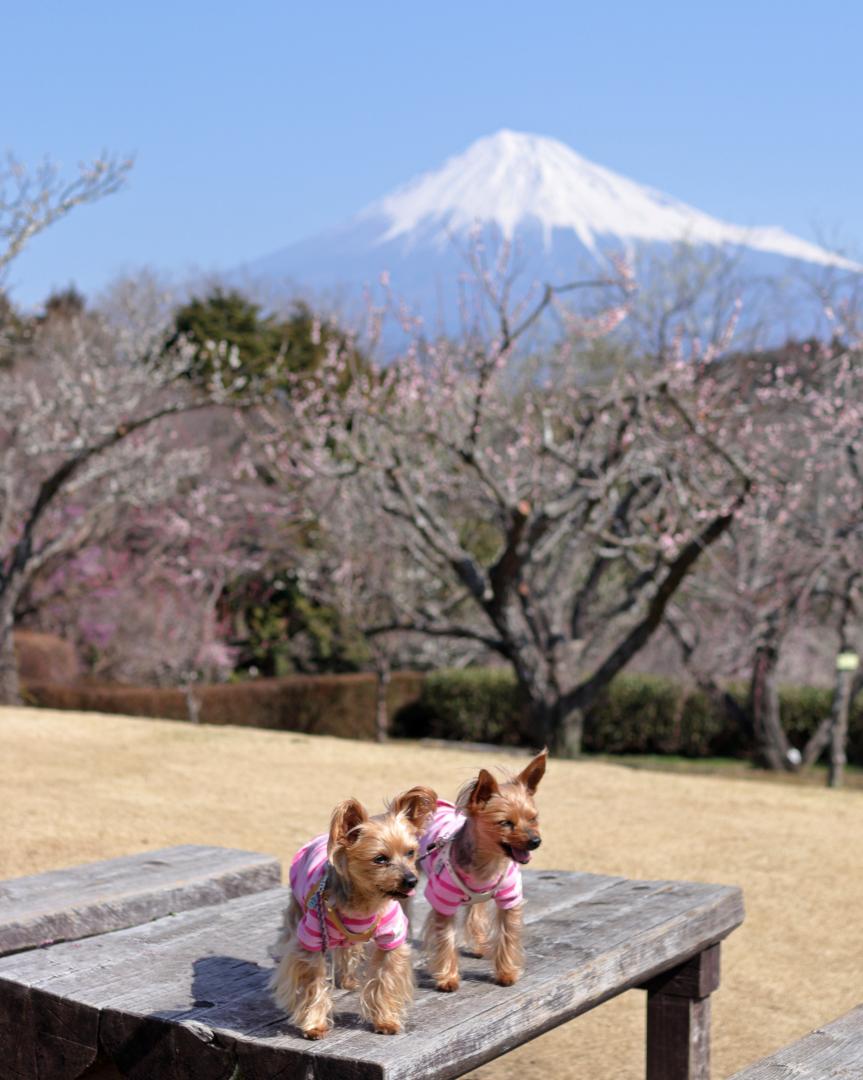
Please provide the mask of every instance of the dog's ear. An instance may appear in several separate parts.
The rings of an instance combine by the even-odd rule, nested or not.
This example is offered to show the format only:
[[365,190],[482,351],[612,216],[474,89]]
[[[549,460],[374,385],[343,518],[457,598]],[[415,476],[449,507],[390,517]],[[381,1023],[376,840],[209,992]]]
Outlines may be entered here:
[[480,807],[486,804],[493,795],[499,793],[499,787],[493,775],[485,769],[481,769],[471,792],[468,805]]
[[395,797],[390,805],[390,809],[394,812],[404,814],[415,829],[421,831],[435,811],[437,800],[437,795],[432,789],[422,786],[417,786]]
[[530,795],[534,795],[545,773],[546,769],[548,754],[547,748],[542,750],[517,777],[518,782],[524,785]]
[[339,803],[334,810],[332,815],[329,838],[330,849],[339,846],[348,847],[358,839],[358,826],[368,820],[368,815],[362,804],[358,800],[351,798]]

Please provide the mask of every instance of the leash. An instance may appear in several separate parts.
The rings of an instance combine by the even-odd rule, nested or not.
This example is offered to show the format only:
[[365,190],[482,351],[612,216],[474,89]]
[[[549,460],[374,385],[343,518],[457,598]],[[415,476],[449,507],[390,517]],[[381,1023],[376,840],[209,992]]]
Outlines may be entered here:
[[347,928],[337,910],[327,901],[326,896],[331,865],[327,862],[324,867],[320,881],[307,897],[305,903],[306,910],[315,912],[319,923],[321,940],[321,951],[325,957],[330,948],[329,928],[327,924],[327,916],[331,919],[338,931],[349,941],[355,944],[366,943],[371,940],[379,926],[383,913],[379,912],[373,924],[366,931],[354,932]]
[[418,866],[427,858],[445,845],[450,843],[455,837],[456,833],[452,833],[437,840],[429,845],[425,853],[415,859]]
[[322,875],[316,889],[306,898],[306,908],[316,912],[320,929],[322,955],[326,957],[329,947],[329,933],[326,918],[326,912],[325,895],[327,887],[330,868],[329,863],[325,863]]

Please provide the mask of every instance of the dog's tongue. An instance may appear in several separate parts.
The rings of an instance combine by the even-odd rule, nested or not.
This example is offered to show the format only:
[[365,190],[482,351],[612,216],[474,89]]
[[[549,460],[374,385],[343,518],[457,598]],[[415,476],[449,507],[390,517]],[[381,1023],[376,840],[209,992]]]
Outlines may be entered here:
[[412,889],[407,890],[404,894],[406,897],[410,897],[415,895],[415,888],[410,888]]
[[521,864],[527,864],[531,858],[530,850],[524,849],[511,848],[513,860]]

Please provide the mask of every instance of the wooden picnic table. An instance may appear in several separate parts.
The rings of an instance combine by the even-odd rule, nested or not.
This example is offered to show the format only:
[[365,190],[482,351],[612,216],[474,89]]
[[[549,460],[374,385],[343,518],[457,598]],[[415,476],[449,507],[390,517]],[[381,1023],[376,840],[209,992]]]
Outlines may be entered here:
[[[283,887],[270,887],[209,906],[161,916],[144,924],[0,957],[0,1076],[5,1080],[103,1080],[120,1077],[142,1080],[423,1080],[458,1076],[633,987],[647,990],[647,1080],[708,1080],[710,995],[719,983],[719,944],[744,918],[739,888],[674,881],[640,881],[583,873],[527,871],[525,875],[527,972],[513,988],[500,988],[491,981],[488,961],[462,958],[463,985],[455,995],[436,992],[419,965],[417,994],[403,1035],[375,1035],[359,1017],[355,993],[336,992],[336,1029],[320,1043],[303,1040],[271,1001],[266,986],[273,964],[270,954],[288,895]],[[423,900],[414,903],[414,933],[426,914]],[[578,1076],[578,1062],[573,1061],[565,1075]],[[3,930],[3,906],[0,894],[0,942]]]

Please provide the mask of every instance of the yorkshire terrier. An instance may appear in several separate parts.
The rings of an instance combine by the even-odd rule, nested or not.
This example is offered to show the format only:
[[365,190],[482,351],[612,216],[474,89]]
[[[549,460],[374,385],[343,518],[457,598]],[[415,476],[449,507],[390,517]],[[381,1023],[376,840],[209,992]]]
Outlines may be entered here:
[[[542,844],[534,796],[547,766],[547,750],[540,752],[521,773],[500,783],[485,768],[460,791],[455,805],[439,799],[433,818],[426,828],[420,844],[420,863],[427,877],[424,894],[431,907],[424,929],[424,944],[429,971],[439,991],[452,992],[460,986],[456,936],[456,913],[466,907],[465,932],[479,957],[491,950],[495,980],[501,986],[511,986],[523,972],[522,919],[523,898],[520,866],[529,863],[532,852]],[[486,904],[492,899],[496,906],[496,925],[490,934]]]
[[279,960],[269,984],[276,1000],[307,1039],[321,1039],[333,1025],[333,1003],[327,976],[326,952],[332,950],[336,981],[345,989],[355,989],[361,982],[360,1011],[378,1033],[395,1034],[401,1030],[404,1013],[414,991],[407,918],[400,903],[413,894],[417,881],[417,849],[422,830],[435,809],[436,793],[427,787],[415,787],[394,798],[385,813],[371,817],[356,799],[343,800],[333,811],[329,833],[307,843],[292,859],[289,876],[292,895],[277,948]]

